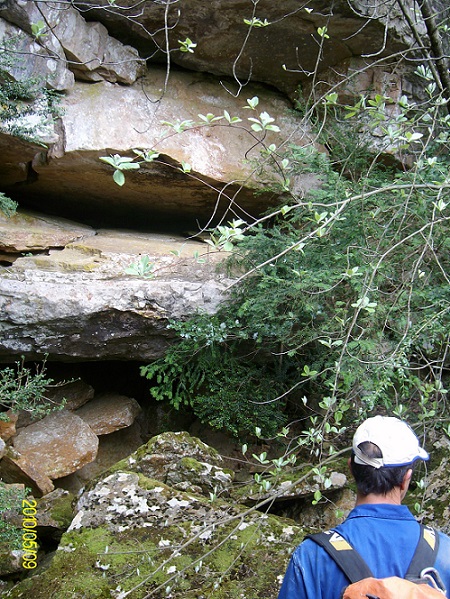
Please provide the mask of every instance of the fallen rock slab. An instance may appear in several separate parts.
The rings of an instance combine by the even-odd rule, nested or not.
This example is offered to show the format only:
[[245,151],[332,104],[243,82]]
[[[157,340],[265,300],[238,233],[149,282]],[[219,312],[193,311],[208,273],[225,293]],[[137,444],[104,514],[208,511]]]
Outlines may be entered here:
[[58,480],[58,485],[64,488],[77,492],[89,481],[95,478],[121,460],[125,459],[138,449],[147,440],[142,433],[141,426],[138,418],[129,426],[105,435],[100,435],[98,452],[95,460],[69,476]]
[[46,394],[46,398],[55,404],[60,405],[65,401],[64,406],[66,410],[72,411],[76,410],[94,398],[95,391],[92,386],[79,379],[62,384],[58,384],[53,387],[47,389]]
[[37,464],[42,472],[51,479],[57,479],[72,473],[95,459],[98,449],[98,438],[89,426],[78,416],[68,411],[64,410],[50,414],[41,420],[21,430],[13,440],[14,448],[31,463]]
[[13,413],[10,409],[7,412],[3,414],[8,420],[0,420],[0,437],[3,441],[7,441],[16,434],[16,427],[19,417],[17,413]]
[[226,495],[233,482],[234,474],[231,470],[225,467],[223,458],[217,451],[197,438],[190,435],[185,431],[179,432],[168,432],[155,436],[115,466],[161,481],[173,488],[183,491],[187,491],[208,497],[217,494]]
[[90,427],[96,435],[105,435],[127,427],[131,425],[141,410],[140,406],[135,399],[114,393],[107,393],[98,396],[77,410],[75,414],[84,420]]
[[19,483],[30,489],[35,497],[40,497],[54,491],[54,486],[51,479],[40,469],[38,464],[15,452],[10,449],[6,455],[0,460],[0,475],[3,482],[8,483]]
[[276,597],[280,584],[280,574],[284,572],[291,548],[301,540],[302,530],[292,522],[257,512],[250,513],[239,505],[218,501],[211,503],[207,498],[176,490],[158,481],[128,471],[119,471],[103,477],[91,488],[83,493],[76,506],[77,513],[61,542],[49,567],[21,582],[10,591],[9,599],[18,599],[29,593],[35,599],[66,599],[70,596],[90,598],[101,597],[139,599],[150,596],[160,599],[166,598],[169,586],[175,595],[188,599],[236,597]]

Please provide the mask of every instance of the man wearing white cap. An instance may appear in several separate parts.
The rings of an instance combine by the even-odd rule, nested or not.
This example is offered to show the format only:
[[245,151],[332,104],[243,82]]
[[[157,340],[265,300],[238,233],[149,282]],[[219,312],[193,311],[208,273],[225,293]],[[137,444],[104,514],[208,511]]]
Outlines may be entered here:
[[[364,421],[358,428],[353,438],[352,453],[349,463],[357,488],[356,505],[342,524],[333,529],[361,555],[375,578],[404,577],[412,559],[421,534],[419,524],[407,507],[402,504],[410,483],[414,465],[417,460],[427,461],[429,456],[410,427],[405,422],[393,417],[375,416]],[[295,550],[287,569],[278,599],[340,599],[344,588],[350,584],[349,579],[324,548],[308,537]],[[434,565],[447,589],[450,589],[450,538],[439,531],[438,536],[439,547]]]

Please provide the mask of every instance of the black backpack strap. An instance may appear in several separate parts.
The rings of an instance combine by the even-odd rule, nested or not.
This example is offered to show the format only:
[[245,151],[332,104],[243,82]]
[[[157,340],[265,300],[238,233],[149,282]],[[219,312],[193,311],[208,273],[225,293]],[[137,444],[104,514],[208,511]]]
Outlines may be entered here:
[[439,536],[436,530],[430,527],[421,524],[420,538],[411,562],[406,573],[405,578],[410,579],[420,578],[421,573],[424,568],[430,568],[434,566],[439,547]]
[[[374,576],[364,560],[360,555],[340,534],[333,530],[306,536],[324,549],[342,570],[350,581],[352,583],[368,577]],[[411,580],[417,580],[421,578],[421,572],[426,568],[432,568],[436,559],[439,547],[439,536],[436,530],[430,527],[421,524],[419,541],[411,562],[406,573],[405,578]]]
[[364,560],[359,554],[340,534],[332,530],[306,536],[322,547],[332,558],[345,574],[351,583],[356,582],[364,578],[374,576]]

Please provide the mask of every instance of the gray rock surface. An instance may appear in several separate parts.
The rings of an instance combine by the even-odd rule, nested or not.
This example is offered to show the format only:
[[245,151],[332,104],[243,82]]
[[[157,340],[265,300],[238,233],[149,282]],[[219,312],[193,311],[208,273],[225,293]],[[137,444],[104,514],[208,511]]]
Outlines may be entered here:
[[[2,0],[0,7],[0,23],[9,22],[8,26],[0,27],[0,38],[13,38],[17,40],[17,30],[21,32],[22,44],[28,44],[31,60],[27,62],[33,76],[39,75],[45,77],[52,88],[59,90],[69,89],[73,85],[75,72],[77,78],[92,81],[105,80],[127,84],[133,83],[143,71],[143,62],[135,48],[124,45],[117,40],[109,36],[107,29],[100,23],[88,23],[78,10],[67,4],[55,2],[45,2]],[[32,27],[42,23],[42,29],[37,39],[32,33]]]
[[[46,151],[41,148],[32,156],[29,167],[20,169],[18,165],[24,162],[23,153],[12,155],[8,163],[0,166],[4,191],[13,197],[26,195],[27,206],[79,220],[81,214],[85,222],[101,223],[105,220],[118,226],[125,221],[138,228],[149,230],[159,228],[195,231],[223,218],[230,221],[237,216],[249,221],[279,199],[277,194],[261,190],[262,184],[256,178],[256,161],[261,159],[265,171],[263,182],[282,181],[279,165],[286,141],[300,145],[311,142],[309,126],[301,124],[291,110],[291,103],[279,93],[253,85],[247,86],[245,97],[233,97],[217,82],[202,74],[174,72],[169,86],[165,90],[165,71],[156,67],[151,73],[131,86],[125,87],[104,81],[94,84],[77,82],[61,101],[61,115],[54,127],[57,140]],[[153,150],[160,155],[152,162],[140,161],[141,169],[126,171],[126,184],[120,187],[113,180],[114,168],[99,159],[117,155],[138,159],[135,150]],[[249,118],[258,118],[262,112],[268,113],[283,132],[264,131],[257,134],[251,130]],[[279,147],[278,163],[260,154],[271,144]],[[295,181],[299,193],[316,182],[308,175]],[[249,111],[246,98],[260,97],[258,108]],[[222,118],[208,125],[199,116],[209,114]],[[223,117],[225,111],[242,121],[229,124]],[[189,123],[179,135],[174,132],[181,122]],[[10,145],[9,139],[0,137],[0,148]],[[182,172],[182,163],[190,165],[191,172]]]
[[46,216],[26,211],[21,211],[8,218],[0,212],[0,251],[9,254],[19,254],[47,250],[51,248],[62,248],[70,243],[80,239],[95,235],[95,231],[91,228],[60,218]]
[[[253,3],[236,0],[205,2],[201,0],[183,0],[171,3],[147,2],[129,19],[129,11],[135,4],[134,0],[123,0],[119,6],[104,10],[109,0],[78,0],[74,3],[85,14],[105,24],[110,33],[125,43],[131,43],[146,57],[156,62],[164,58],[157,48],[167,49],[164,25],[166,19],[170,28],[167,35],[172,63],[197,71],[209,72],[219,77],[229,76],[234,78],[228,85],[234,94],[249,80],[263,82],[293,95],[301,83],[305,82],[316,68],[323,74],[352,57],[362,54],[388,54],[411,46],[410,32],[403,26],[398,5],[394,0],[368,2],[364,0],[338,0],[332,3],[325,0],[311,0],[307,5],[293,0],[278,2],[263,0]],[[188,38],[197,44],[193,53],[180,51],[179,41]],[[324,26],[328,27],[329,35],[322,45],[317,29]],[[249,23],[254,19],[258,21],[250,30]],[[407,9],[413,7],[410,2],[406,2]],[[156,33],[148,36],[149,31]]]
[[[198,309],[213,312],[224,297],[224,293],[231,280],[217,270],[217,265],[224,258],[222,253],[209,252],[206,244],[172,235],[141,234],[129,231],[96,231],[73,224],[72,228],[58,228],[50,218],[47,227],[39,228],[39,247],[48,245],[49,251],[17,258],[11,266],[2,269],[0,280],[0,307],[2,314],[0,325],[0,356],[23,356],[39,359],[46,355],[51,359],[107,359],[150,360],[161,356],[174,335],[167,327],[169,319],[185,317]],[[125,271],[130,265],[139,263],[145,255],[154,266],[151,277],[129,275]],[[20,247],[36,247],[36,236],[29,226],[20,233],[23,238]],[[52,249],[56,237],[61,244],[70,239],[77,239],[60,250]]]
[[90,385],[79,379],[55,385],[46,389],[46,393],[45,394],[47,399],[57,405],[61,405],[64,399],[64,408],[70,411],[76,410],[89,401],[93,399],[95,392],[94,388]]
[[234,478],[234,473],[225,467],[221,455],[214,449],[197,438],[192,436],[185,432],[166,432],[153,438],[123,461],[123,467],[130,471],[142,474],[148,478],[156,479],[179,490],[188,491],[206,495],[227,495],[226,491],[230,488]]

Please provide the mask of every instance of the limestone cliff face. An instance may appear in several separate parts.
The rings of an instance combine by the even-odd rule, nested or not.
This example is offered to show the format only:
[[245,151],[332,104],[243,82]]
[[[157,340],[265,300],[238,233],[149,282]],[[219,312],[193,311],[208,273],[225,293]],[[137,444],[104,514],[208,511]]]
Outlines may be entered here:
[[[291,142],[299,145],[312,141],[308,132],[297,128],[296,118],[290,111],[290,103],[278,93],[250,86],[247,90],[248,97],[261,96],[258,112],[265,111],[275,119],[283,133],[270,132],[265,136],[255,136],[246,119],[254,113],[245,109],[246,99],[229,96],[219,83],[200,74],[176,73],[172,75],[167,90],[163,92],[166,74],[158,67],[132,85],[125,87],[105,81],[96,83],[76,82],[63,98],[61,106],[62,113],[54,126],[55,142],[48,151],[37,149],[27,167],[20,160],[19,148],[15,159],[3,168],[3,189],[12,197],[36,209],[44,209],[76,220],[81,217],[97,224],[108,222],[120,227],[125,217],[130,224],[148,229],[181,227],[187,230],[208,226],[211,218],[215,222],[226,213],[229,218],[261,213],[275,197],[267,193],[255,196],[255,162],[269,143],[281,144],[286,134]],[[140,170],[126,171],[126,184],[120,189],[113,181],[113,168],[98,159],[104,156],[119,155],[137,158],[136,151],[150,149],[160,156],[150,163],[141,161]],[[223,117],[210,125],[203,124],[200,116],[210,114]],[[242,123],[228,124],[223,116],[225,110],[233,117],[242,119]],[[178,135],[170,124],[176,126],[183,121],[189,125]],[[268,174],[279,179],[275,169],[268,167]],[[188,174],[182,170],[183,163],[190,165],[191,170]],[[3,138],[0,145],[10,144],[10,139]]]
[[[208,252],[208,245],[197,240],[186,240],[178,235],[138,233],[131,231],[97,230],[61,219],[39,216],[21,211],[10,219],[0,216],[0,237],[3,241],[3,260],[11,265],[3,269],[0,279],[0,307],[2,314],[0,326],[0,360],[7,361],[13,356],[24,356],[28,359],[38,359],[47,354],[51,360],[153,360],[162,356],[173,336],[167,325],[169,319],[179,319],[198,310],[214,312],[231,280],[216,269],[224,254]],[[141,277],[126,273],[131,264],[138,265],[144,255],[148,261],[147,272],[143,270]]]
[[[409,47],[411,40],[394,2],[375,3],[338,1],[333,4],[316,0],[303,7],[295,0],[268,2],[178,0],[170,3],[122,1],[47,2],[0,0],[0,40],[15,59],[1,62],[2,77],[18,81],[36,77],[39,84],[62,94],[55,114],[44,95],[29,103],[33,113],[16,123],[6,122],[0,128],[0,190],[19,203],[21,214],[15,223],[2,218],[0,244],[4,267],[0,281],[0,302],[2,309],[1,360],[8,361],[20,354],[32,359],[47,354],[50,359],[152,359],[162,354],[168,341],[167,318],[180,318],[199,308],[214,311],[229,283],[211,267],[217,260],[200,241],[185,242],[187,236],[239,217],[249,223],[283,199],[282,184],[287,184],[280,165],[287,146],[315,143],[308,117],[294,112],[293,100],[311,92],[313,82],[348,98],[370,88],[402,94],[408,84],[399,70],[383,64],[382,57]],[[156,264],[157,275],[151,279],[124,276],[124,269],[144,256]],[[114,167],[99,159],[127,157],[141,167],[125,171],[125,185],[119,186],[113,180]],[[299,198],[318,183],[320,173],[289,178],[289,189]],[[35,231],[39,213],[72,219],[70,225],[54,224],[47,215],[44,230]],[[13,136],[12,124],[29,127],[33,142]],[[339,88],[339,77],[352,73],[352,87]],[[111,229],[139,229],[145,236],[112,233]],[[167,233],[170,239],[151,238],[149,232]],[[258,129],[254,120],[272,125]],[[24,210],[33,210],[32,221]],[[182,259],[174,256],[183,247]]]
[[[233,78],[228,87],[235,93],[250,80],[267,84],[292,97],[303,83],[317,70],[323,75],[332,70],[339,70],[346,60],[362,55],[386,56],[411,45],[412,38],[396,1],[385,2],[313,0],[307,3],[290,0],[274,1],[218,0],[207,2],[200,0],[184,0],[173,2],[145,2],[133,11],[135,0],[125,0],[110,8],[108,0],[78,0],[74,3],[87,19],[102,22],[116,38],[136,48],[152,64],[165,61],[165,54],[168,50],[174,64],[196,71],[211,73],[220,78],[227,76]],[[188,38],[197,44],[194,52],[180,52],[180,41]],[[322,47],[316,30],[325,26],[331,35]],[[413,2],[404,2],[407,11],[413,8]]]

